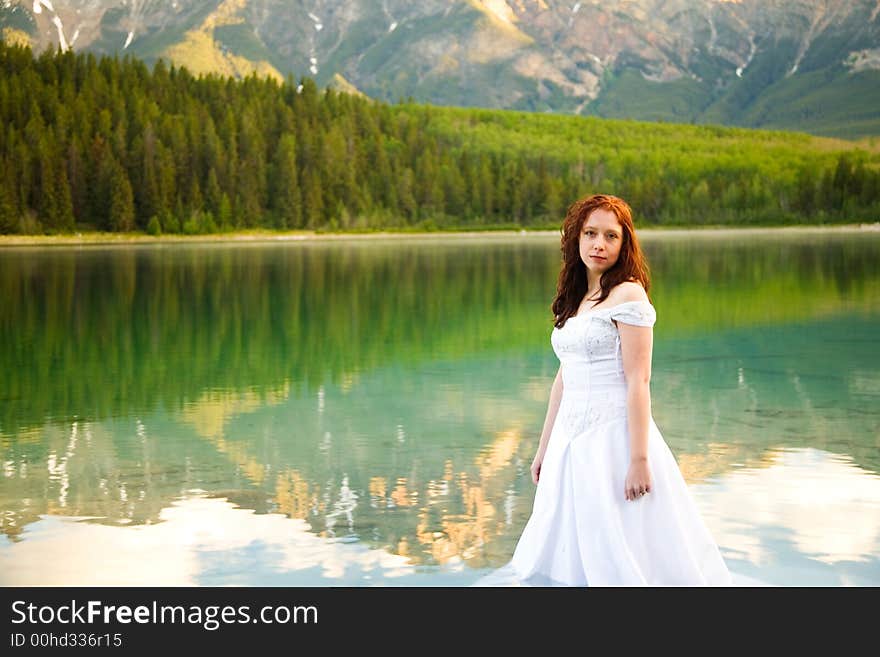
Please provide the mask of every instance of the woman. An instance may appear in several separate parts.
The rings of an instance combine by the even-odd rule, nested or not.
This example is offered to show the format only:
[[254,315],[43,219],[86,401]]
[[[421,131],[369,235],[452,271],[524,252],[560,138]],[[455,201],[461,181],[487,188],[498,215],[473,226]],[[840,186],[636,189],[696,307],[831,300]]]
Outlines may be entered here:
[[695,507],[675,460],[652,418],[649,386],[655,313],[647,293],[650,286],[648,267],[635,234],[629,205],[615,196],[592,195],[571,205],[562,228],[563,263],[552,308],[556,318],[550,342],[561,363],[551,390],[549,406],[537,452],[531,466],[532,480],[537,486],[532,515],[523,532],[510,564],[521,582],[542,585],[730,585],[730,575],[716,545]]

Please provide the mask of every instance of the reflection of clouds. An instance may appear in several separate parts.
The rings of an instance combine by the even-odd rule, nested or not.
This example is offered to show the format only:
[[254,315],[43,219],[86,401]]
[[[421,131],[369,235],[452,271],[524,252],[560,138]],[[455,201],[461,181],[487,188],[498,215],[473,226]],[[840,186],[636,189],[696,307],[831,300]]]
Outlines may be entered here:
[[[388,583],[409,584],[420,578],[427,584],[447,583],[452,575],[467,583],[474,566],[502,562],[514,545],[503,542],[493,550],[493,542],[509,525],[510,483],[488,495],[483,482],[471,482],[448,463],[443,477],[433,480],[417,530],[377,549],[356,541],[331,541],[315,535],[306,520],[275,514],[256,514],[221,500],[196,495],[173,503],[159,514],[160,523],[123,527],[45,515],[29,526],[16,543],[0,536],[0,585],[165,585],[295,583],[302,585]],[[731,559],[757,566],[756,576],[805,584],[809,578],[869,582],[875,575],[851,567],[858,562],[874,573],[880,548],[880,477],[855,466],[848,458],[813,449],[769,452],[766,467],[738,469],[690,488],[715,539]],[[476,463],[490,471],[510,452],[510,433],[501,432],[493,446],[480,453]],[[373,478],[370,491],[380,508],[390,491],[385,479]],[[444,568],[442,572],[419,572],[414,562],[424,558],[424,550]],[[447,513],[448,496],[457,489],[463,494],[461,513]]]
[[326,580],[326,584],[338,584],[340,578],[354,576],[358,584],[361,579],[376,581],[414,575],[414,568],[406,558],[362,545],[328,541],[314,535],[305,521],[276,514],[257,515],[251,511],[236,508],[225,500],[195,496],[180,500],[160,513],[161,523],[134,527],[117,527],[48,516],[29,526],[19,543],[0,543],[0,585],[165,586],[199,585],[207,570],[221,569],[223,574],[231,579],[243,577],[247,580],[289,572],[310,570],[309,581]]
[[695,486],[691,488],[705,514],[705,520],[717,542],[756,565],[767,565],[777,552],[769,543],[772,537],[762,535],[762,528],[773,528],[788,535],[800,555],[832,565],[843,561],[864,562],[875,560],[880,551],[880,477],[853,465],[849,458],[809,448],[774,452],[769,455],[770,466],[737,470],[720,477],[710,486]]

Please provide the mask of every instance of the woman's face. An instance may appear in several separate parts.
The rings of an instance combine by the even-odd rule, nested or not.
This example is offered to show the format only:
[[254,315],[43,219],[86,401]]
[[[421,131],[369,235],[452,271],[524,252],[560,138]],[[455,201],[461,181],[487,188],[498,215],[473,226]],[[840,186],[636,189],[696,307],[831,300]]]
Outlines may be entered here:
[[623,238],[623,229],[615,214],[611,211],[603,208],[596,208],[587,218],[584,222],[581,232],[579,244],[580,256],[590,273],[600,276],[617,262],[621,250]]

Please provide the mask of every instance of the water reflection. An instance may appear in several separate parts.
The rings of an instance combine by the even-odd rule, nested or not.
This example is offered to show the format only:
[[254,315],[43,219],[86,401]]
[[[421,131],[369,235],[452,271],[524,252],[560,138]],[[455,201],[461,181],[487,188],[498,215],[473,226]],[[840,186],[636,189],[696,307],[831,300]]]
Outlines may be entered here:
[[328,541],[314,535],[306,522],[275,513],[259,514],[237,507],[224,499],[210,499],[194,490],[186,497],[174,501],[161,511],[155,523],[126,528],[94,524],[86,517],[44,517],[27,529],[26,541],[0,550],[0,568],[4,585],[106,585],[155,586],[266,585],[363,584],[374,583],[399,584],[414,578],[415,570],[406,558],[359,544]]
[[[507,561],[531,509],[533,490],[528,474],[557,364],[549,347],[549,306],[559,259],[555,240],[495,238],[482,240],[403,240],[393,245],[357,244],[114,249],[0,252],[0,372],[0,543],[1,583],[131,582],[153,576],[149,546],[169,542],[158,554],[174,562],[167,583],[274,583],[280,575],[292,583],[461,583]],[[646,243],[654,266],[658,320],[652,388],[655,416],[727,557],[756,576],[780,583],[879,583],[877,494],[880,376],[879,337],[880,239],[836,237],[824,241],[825,256],[801,238],[765,244],[661,240]],[[87,554],[89,544],[114,552],[108,570]],[[798,491],[826,510],[811,515],[788,492]],[[816,270],[820,258],[843,265]]]
[[707,514],[707,523],[734,567],[783,585],[815,584],[830,585],[876,585],[880,574],[880,476],[857,467],[849,457],[813,449],[787,449],[765,454],[766,466],[737,469],[705,486],[696,488],[696,499]]
[[[476,536],[463,538],[453,530],[445,540],[428,539],[444,566],[427,568],[414,564],[406,548],[371,547],[368,541],[329,540],[316,535],[306,521],[275,512],[256,514],[223,498],[211,498],[198,489],[170,502],[154,520],[134,528],[96,524],[87,517],[41,516],[29,526],[17,544],[0,537],[0,582],[4,585],[136,585],[467,585],[486,573],[486,567],[463,566],[468,557],[448,548],[456,538],[472,545]],[[770,467],[738,469],[714,480],[691,486],[692,494],[733,570],[764,583],[783,585],[876,585],[880,561],[880,476],[864,472],[842,456],[808,449],[780,451],[770,456]],[[468,523],[459,526],[467,534]]]
[[[251,391],[257,395],[290,385],[294,394],[311,394],[324,384],[352,386],[361,372],[395,363],[406,364],[524,351],[545,346],[559,258],[556,238],[397,239],[390,244],[365,241],[324,244],[149,246],[102,248],[10,249],[0,250],[0,365],[5,375],[0,379],[0,428],[8,435],[51,419],[83,417],[94,419],[177,407],[212,390]],[[790,235],[756,244],[753,239],[645,240],[656,282],[653,296],[661,318],[657,336],[706,334],[710,330],[793,322],[854,312],[871,313],[880,295],[879,235],[823,235],[820,239]]]

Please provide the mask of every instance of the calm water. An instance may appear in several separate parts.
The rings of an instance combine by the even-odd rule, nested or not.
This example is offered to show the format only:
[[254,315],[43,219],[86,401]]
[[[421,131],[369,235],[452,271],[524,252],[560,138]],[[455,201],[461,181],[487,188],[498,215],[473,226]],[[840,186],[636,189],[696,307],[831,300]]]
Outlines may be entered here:
[[[528,475],[558,363],[550,345],[550,311],[559,261],[558,238],[535,235],[262,244],[0,249],[0,584],[113,585],[469,585],[508,561],[531,510],[534,488]],[[782,236],[644,236],[654,276],[653,299],[657,312],[652,383],[653,412],[731,569],[776,585],[880,585],[880,233],[808,233]]]

